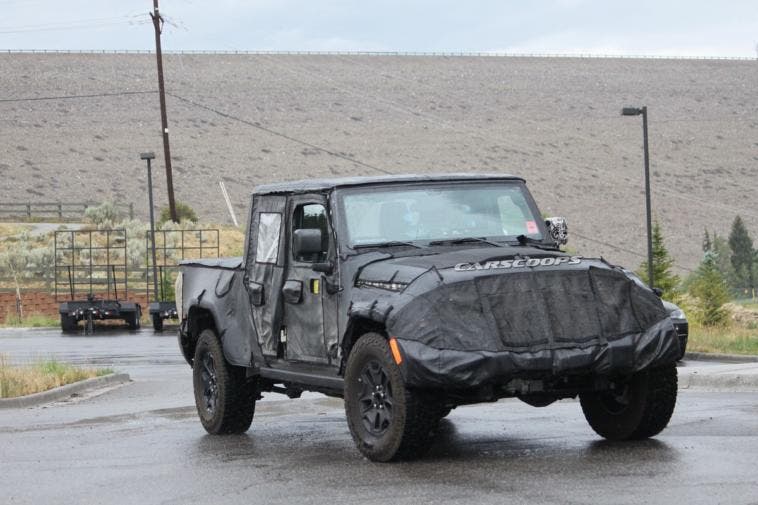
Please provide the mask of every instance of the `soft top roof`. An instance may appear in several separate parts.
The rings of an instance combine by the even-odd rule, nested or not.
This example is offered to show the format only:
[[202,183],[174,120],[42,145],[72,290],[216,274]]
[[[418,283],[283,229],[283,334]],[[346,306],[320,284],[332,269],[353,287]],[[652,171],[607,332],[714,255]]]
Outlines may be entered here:
[[461,181],[494,180],[511,180],[524,181],[523,178],[506,174],[482,174],[460,173],[444,173],[442,174],[413,174],[359,177],[352,177],[328,179],[314,179],[268,184],[255,187],[253,194],[301,193],[328,190],[339,187],[349,187],[408,182],[438,182]]

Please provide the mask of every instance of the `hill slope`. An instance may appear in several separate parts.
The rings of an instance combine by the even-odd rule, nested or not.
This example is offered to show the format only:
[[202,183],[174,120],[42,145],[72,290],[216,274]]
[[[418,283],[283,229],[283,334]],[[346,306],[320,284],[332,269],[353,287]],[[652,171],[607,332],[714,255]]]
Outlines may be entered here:
[[[700,240],[704,227],[726,234],[736,213],[741,213],[754,236],[758,235],[758,61],[335,55],[173,55],[166,56],[168,107],[177,198],[192,205],[204,219],[229,221],[217,184],[224,179],[241,218],[254,184],[312,177],[436,171],[505,172],[525,176],[545,213],[568,217],[573,249],[603,257],[635,267],[645,255],[641,120],[619,116],[622,105],[648,105],[655,210],[678,265],[693,269],[700,258]],[[147,54],[0,54],[0,202],[108,199],[133,202],[147,214],[146,173],[138,153],[161,148],[154,56]],[[165,205],[166,198],[159,153],[156,187],[158,205]]]

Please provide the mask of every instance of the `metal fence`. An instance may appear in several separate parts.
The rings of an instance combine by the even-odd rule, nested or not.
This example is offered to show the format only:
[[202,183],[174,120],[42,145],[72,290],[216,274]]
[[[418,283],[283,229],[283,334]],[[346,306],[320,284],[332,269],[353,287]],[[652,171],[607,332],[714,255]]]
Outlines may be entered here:
[[[47,219],[54,219],[60,221],[78,220],[83,218],[86,210],[90,207],[100,205],[95,202],[24,202],[12,203],[0,202],[0,221],[35,221]],[[130,219],[134,219],[134,207],[133,203],[115,203],[116,208],[128,215]]]
[[126,230],[122,229],[112,230],[63,230],[54,232],[55,257],[54,262],[54,294],[57,301],[68,299],[74,300],[78,297],[97,292],[103,292],[115,299],[128,299],[128,267]]
[[[444,52],[426,51],[340,51],[274,50],[164,50],[162,54],[189,55],[298,55],[374,56],[422,56],[445,57],[502,57],[525,58],[563,58],[640,59],[689,60],[717,60],[756,61],[758,57],[746,56],[702,56],[623,54],[573,53],[549,53],[501,52],[495,51],[491,52],[455,51]],[[31,49],[0,49],[2,53],[62,54],[155,54],[153,50],[132,50],[126,49],[104,50]]]
[[152,291],[157,284],[158,289],[158,301],[173,301],[175,295],[171,291],[176,278],[179,262],[188,258],[196,259],[211,258],[218,258],[220,251],[220,233],[218,229],[191,229],[187,230],[155,230],[155,271],[152,267],[151,240],[151,234],[148,230],[145,235],[146,263],[146,294],[148,301],[155,297]]

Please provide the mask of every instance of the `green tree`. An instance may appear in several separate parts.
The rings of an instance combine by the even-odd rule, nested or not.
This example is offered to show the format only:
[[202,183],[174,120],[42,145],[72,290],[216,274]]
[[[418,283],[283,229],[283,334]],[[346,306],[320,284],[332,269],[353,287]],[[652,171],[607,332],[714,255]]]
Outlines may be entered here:
[[755,287],[754,278],[754,274],[755,252],[753,248],[753,242],[740,216],[735,217],[729,237],[728,243],[732,252],[731,257],[731,263],[734,269],[739,288],[745,289],[752,293]]
[[717,255],[712,252],[707,252],[696,273],[694,281],[690,288],[690,293],[700,300],[702,312],[702,324],[706,326],[716,326],[726,323],[730,314],[724,306],[730,299],[726,283],[717,266]]
[[[177,217],[180,222],[189,221],[194,223],[198,223],[198,216],[192,207],[185,203],[177,201],[175,203]],[[169,207],[162,207],[160,213],[158,224],[159,228],[164,223],[171,220],[170,210]]]
[[[665,246],[662,231],[659,223],[656,219],[653,226],[652,242],[653,244],[653,274],[655,287],[662,289],[662,297],[669,300],[675,299],[680,282],[679,277],[671,272],[674,263],[673,259],[669,254]],[[648,264],[645,260],[639,267],[637,274],[646,284],[649,284],[648,273]]]
[[711,251],[715,254],[716,258],[715,259],[717,267],[722,276],[726,281],[730,288],[735,287],[736,283],[734,269],[730,260],[731,252],[728,242],[725,238],[715,233],[714,232],[712,239],[712,247]]
[[703,253],[706,253],[712,251],[713,245],[710,235],[707,229],[704,229],[704,234],[702,246]]

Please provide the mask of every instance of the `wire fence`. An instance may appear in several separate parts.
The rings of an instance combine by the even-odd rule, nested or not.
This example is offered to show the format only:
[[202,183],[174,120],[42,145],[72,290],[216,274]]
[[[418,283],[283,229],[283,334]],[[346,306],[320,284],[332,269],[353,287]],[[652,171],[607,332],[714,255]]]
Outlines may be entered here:
[[[499,52],[451,52],[419,51],[321,51],[247,50],[163,50],[163,54],[190,55],[293,55],[316,56],[372,56],[425,57],[502,57],[525,58],[568,58],[591,59],[644,59],[667,60],[719,60],[742,61],[758,61],[758,57],[736,56],[705,56],[618,54],[575,53],[547,53]],[[2,49],[0,52],[11,54],[16,53],[39,54],[154,54],[154,50],[132,50],[128,49],[108,50],[23,49]]]

